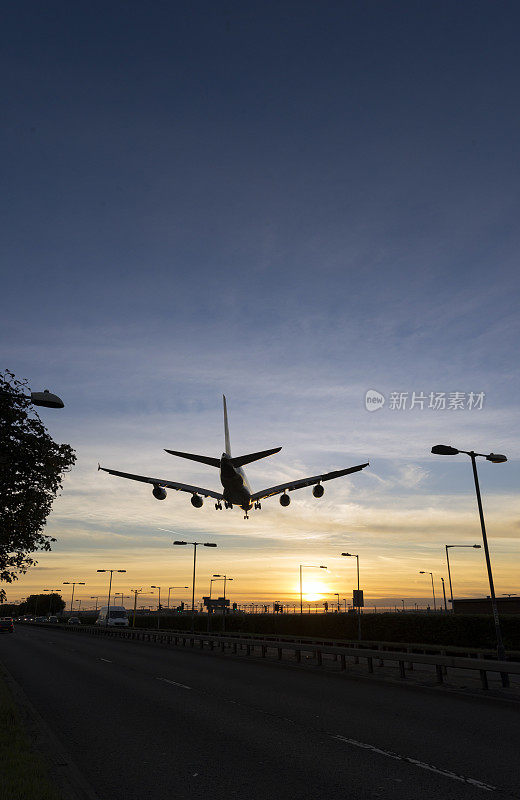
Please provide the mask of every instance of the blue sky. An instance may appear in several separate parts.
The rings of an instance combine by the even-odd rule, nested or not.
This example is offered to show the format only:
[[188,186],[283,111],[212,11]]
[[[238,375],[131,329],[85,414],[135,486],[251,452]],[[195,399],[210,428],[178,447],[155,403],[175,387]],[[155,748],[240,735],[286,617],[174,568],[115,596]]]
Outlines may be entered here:
[[[65,397],[66,410],[44,416],[53,435],[76,446],[79,458],[47,526],[60,539],[54,552],[40,557],[40,570],[69,571],[73,559],[126,558],[141,579],[157,583],[157,549],[171,560],[164,579],[183,584],[184,574],[162,528],[180,528],[188,535],[209,532],[220,540],[218,571],[228,562],[241,574],[245,594],[290,592],[284,577],[300,559],[334,557],[346,547],[363,551],[371,596],[426,596],[415,567],[443,572],[442,549],[447,536],[478,537],[469,464],[428,455],[436,441],[507,453],[510,463],[480,468],[499,585],[514,592],[518,560],[518,227],[520,146],[518,8],[513,2],[113,3],[21,3],[4,10],[2,72],[4,85],[1,332],[5,365],[37,389],[47,385]],[[218,487],[216,472],[165,455],[164,447],[218,454],[222,448],[221,393],[228,395],[235,452],[284,445],[281,454],[248,470],[253,486],[370,460],[370,470],[330,487],[320,504],[302,491],[286,511],[272,499],[247,527],[241,517],[194,510],[184,495],[156,504],[147,489],[96,473],[96,463]],[[483,410],[390,410],[389,399],[391,392],[485,392]],[[483,564],[462,573],[467,593],[486,593]],[[260,582],[251,565],[265,557],[265,572],[276,562],[278,583]],[[383,409],[367,414],[364,399],[368,388],[386,395]],[[381,568],[380,558],[395,559],[392,583]],[[40,585],[35,569],[15,589]],[[333,585],[344,585],[346,566],[340,566]]]

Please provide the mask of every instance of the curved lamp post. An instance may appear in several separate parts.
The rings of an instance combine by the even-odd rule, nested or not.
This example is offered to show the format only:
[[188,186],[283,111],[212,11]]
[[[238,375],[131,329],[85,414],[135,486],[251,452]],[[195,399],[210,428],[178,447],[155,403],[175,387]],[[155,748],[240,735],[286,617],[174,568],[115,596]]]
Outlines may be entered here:
[[436,611],[436,602],[434,584],[433,573],[431,572],[423,571],[419,571],[419,574],[430,574],[432,586],[433,600],[434,611]]
[[449,548],[458,547],[467,547],[476,549],[480,549],[481,545],[477,544],[471,545],[451,545],[445,544],[446,555],[447,565],[450,590],[450,596],[452,612],[453,612],[453,594],[451,577],[449,557],[449,553],[448,552]]
[[168,588],[168,595],[167,608],[169,612],[170,606],[170,593],[172,589],[187,589],[190,587],[186,586],[172,586]]
[[[494,586],[484,518],[477,470],[476,465],[476,457],[482,457],[493,463],[503,463],[507,461],[507,457],[502,454],[491,453],[487,454],[481,454],[474,451],[466,451],[445,445],[437,445],[431,448],[432,454],[441,455],[455,455],[463,453],[469,456],[471,460],[480,521],[489,582],[492,610],[494,621],[497,645],[497,655],[499,660],[505,660],[506,656],[501,631]],[[509,682],[507,673],[501,673],[502,677],[502,685],[508,686]]]
[[31,401],[33,405],[50,408],[63,408],[64,404],[60,397],[46,389],[42,392],[31,392],[30,395],[26,395],[22,392],[12,392],[4,390],[0,390],[0,396],[8,397],[10,395],[14,395],[25,398],[27,400]]
[[303,568],[314,568],[327,569],[327,566],[319,565],[300,565],[299,569],[300,579],[300,614],[303,614],[303,600],[302,577],[302,572]]
[[150,588],[154,589],[158,589],[158,600],[157,621],[157,627],[159,630],[160,626],[160,619],[161,603],[160,599],[161,591],[161,587],[156,585],[151,585],[152,586]]
[[[360,586],[359,571],[359,555],[354,554],[348,553],[341,553],[341,556],[350,557],[355,557],[357,561],[357,581],[358,599],[359,597]],[[359,604],[357,608],[358,622],[358,640],[361,640],[361,609]]]

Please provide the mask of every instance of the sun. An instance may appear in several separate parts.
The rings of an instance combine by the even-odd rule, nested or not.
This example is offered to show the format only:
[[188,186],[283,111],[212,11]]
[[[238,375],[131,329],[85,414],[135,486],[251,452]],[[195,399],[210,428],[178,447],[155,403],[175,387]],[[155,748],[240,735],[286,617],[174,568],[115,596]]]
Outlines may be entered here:
[[321,600],[327,593],[326,589],[323,584],[319,581],[315,580],[305,580],[303,585],[304,591],[303,596],[305,601],[309,602],[313,602]]

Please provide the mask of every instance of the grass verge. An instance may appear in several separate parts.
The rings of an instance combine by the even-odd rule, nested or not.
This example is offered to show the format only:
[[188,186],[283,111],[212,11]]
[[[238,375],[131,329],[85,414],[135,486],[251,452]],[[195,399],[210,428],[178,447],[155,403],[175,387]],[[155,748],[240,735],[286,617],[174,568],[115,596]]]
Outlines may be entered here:
[[63,800],[63,796],[51,781],[46,763],[42,756],[34,750],[24,729],[20,712],[7,685],[4,674],[0,669],[0,800]]

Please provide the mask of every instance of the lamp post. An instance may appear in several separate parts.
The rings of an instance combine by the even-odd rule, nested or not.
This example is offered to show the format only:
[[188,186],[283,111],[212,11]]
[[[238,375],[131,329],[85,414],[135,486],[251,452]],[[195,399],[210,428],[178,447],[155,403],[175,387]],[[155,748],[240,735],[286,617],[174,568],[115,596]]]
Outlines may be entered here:
[[214,574],[213,577],[215,579],[220,579],[224,581],[223,593],[223,597],[225,601],[226,595],[226,582],[229,581],[233,581],[234,579],[226,575]]
[[85,585],[85,583],[84,582],[80,582],[74,581],[76,582],[72,582],[66,581],[68,582],[63,582],[63,585],[71,585],[73,586],[71,599],[70,612],[72,613],[73,609],[74,593],[75,589],[75,585]]
[[[503,463],[507,461],[506,455],[493,453],[485,454],[481,454],[474,451],[463,451],[450,446],[442,445],[437,445],[431,448],[432,454],[443,455],[456,455],[460,453],[467,454],[471,460],[479,515],[488,575],[490,593],[497,645],[497,654],[499,660],[506,660],[506,655],[502,637],[494,587],[490,558],[487,540],[483,510],[476,464],[476,457],[483,457],[492,463]],[[507,673],[501,673],[502,681],[503,686],[509,686],[509,681]]]
[[194,547],[193,571],[192,588],[192,632],[194,631],[195,609],[195,589],[196,567],[196,562],[197,546],[201,544],[205,547],[217,547],[217,543],[207,543],[193,542],[179,541],[177,540],[173,542],[173,545],[178,545],[182,546],[190,544]]
[[129,590],[134,594],[134,601],[133,618],[132,627],[135,627],[136,612],[137,606],[137,600],[138,594],[142,593],[143,589],[139,588],[140,589],[133,589]]
[[33,405],[50,408],[63,408],[64,404],[60,397],[52,393],[47,388],[42,392],[31,392],[30,395],[26,395],[21,392],[12,392],[4,390],[0,390],[0,396],[9,397],[7,396],[14,395],[19,396],[31,401]]
[[434,584],[433,573],[424,571],[419,571],[419,574],[430,574],[432,586],[433,600],[434,611],[436,611],[436,602]]
[[441,576],[442,587],[443,593],[444,603],[445,613],[449,612],[448,611],[446,597],[445,586],[445,582],[443,577]]
[[149,588],[158,589],[158,599],[157,620],[157,627],[159,630],[160,626],[160,618],[161,604],[160,599],[161,587],[156,585],[153,585]]
[[359,604],[360,592],[359,564],[359,555],[354,554],[348,553],[341,553],[341,556],[350,557],[355,557],[357,561],[357,579],[358,601],[357,611],[358,621],[358,640],[361,640],[361,608]]
[[481,545],[477,544],[471,545],[450,545],[446,544],[445,546],[448,574],[450,590],[450,597],[452,613],[454,609],[453,604],[453,594],[451,577],[449,557],[449,548],[458,547],[467,547],[476,549],[480,549]]
[[222,619],[222,630],[225,631],[225,623],[226,607],[225,603],[226,595],[226,581],[233,581],[234,579],[226,575],[214,574],[213,578],[218,580],[221,579],[224,581],[223,595],[224,603]]
[[105,627],[109,627],[110,609],[111,586],[112,584],[112,576],[114,572],[122,573],[126,573],[126,570],[122,569],[98,569],[97,572],[100,573],[110,572],[109,587],[106,619],[105,623]]
[[304,565],[300,564],[299,568],[300,584],[300,614],[303,614],[303,589],[302,572],[303,568],[314,568],[327,569],[327,566],[319,565]]
[[91,596],[90,599],[95,599],[95,613],[97,613],[98,607],[98,602],[99,596]]
[[173,589],[186,589],[190,587],[186,586],[182,586],[184,587],[178,586],[172,586],[168,588],[168,596],[167,607],[168,611],[170,608],[170,591]]
[[340,594],[337,592],[334,593],[334,594],[337,598],[337,606],[338,614],[340,611]]
[[53,594],[59,592],[59,589],[45,589],[42,591],[50,593],[49,604],[49,616],[53,615],[52,614],[52,600]]

